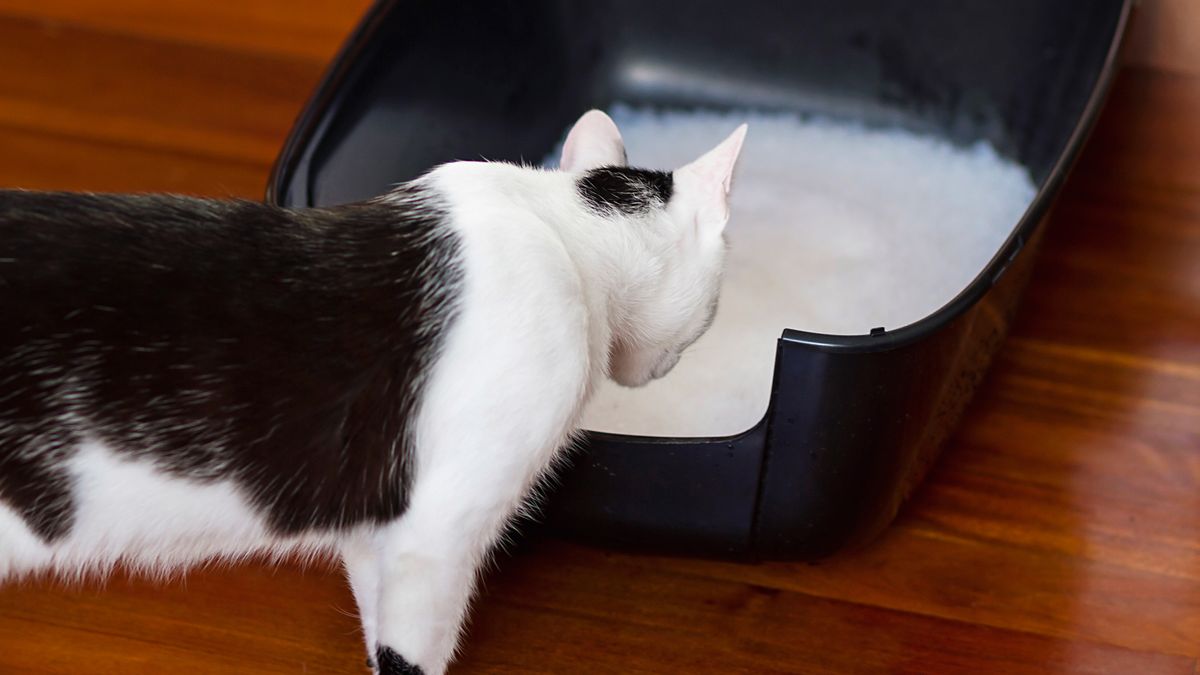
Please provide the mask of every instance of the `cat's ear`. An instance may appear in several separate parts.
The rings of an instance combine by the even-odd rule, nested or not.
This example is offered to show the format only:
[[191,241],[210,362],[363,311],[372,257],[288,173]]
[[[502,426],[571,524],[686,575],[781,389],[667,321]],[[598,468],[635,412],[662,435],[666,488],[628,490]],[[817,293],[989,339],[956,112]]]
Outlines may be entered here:
[[626,156],[623,140],[617,127],[610,117],[602,111],[594,109],[583,114],[572,128],[565,141],[559,165],[560,170],[572,172],[581,172],[604,166],[625,166]]
[[674,172],[675,181],[686,193],[693,209],[696,226],[703,233],[720,233],[729,219],[729,196],[731,191],[733,174],[748,128],[746,124],[742,124],[726,139],[698,159]]

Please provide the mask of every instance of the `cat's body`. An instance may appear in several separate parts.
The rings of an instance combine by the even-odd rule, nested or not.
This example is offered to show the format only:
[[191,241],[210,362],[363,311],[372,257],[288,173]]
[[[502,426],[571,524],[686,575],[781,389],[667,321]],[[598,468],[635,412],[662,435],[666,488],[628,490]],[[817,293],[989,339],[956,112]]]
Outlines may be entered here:
[[560,173],[487,163],[450,163],[371,202],[328,209],[284,210],[251,202],[0,192],[0,578],[48,568],[66,574],[106,569],[119,561],[150,570],[171,569],[215,558],[323,549],[343,556],[359,605],[368,647],[382,673],[441,672],[452,655],[478,567],[501,530],[569,436],[592,387],[608,374],[632,386],[665,374],[710,319],[720,267],[724,201],[740,135],[676,175],[624,169],[619,139],[607,118],[592,112],[572,131]]

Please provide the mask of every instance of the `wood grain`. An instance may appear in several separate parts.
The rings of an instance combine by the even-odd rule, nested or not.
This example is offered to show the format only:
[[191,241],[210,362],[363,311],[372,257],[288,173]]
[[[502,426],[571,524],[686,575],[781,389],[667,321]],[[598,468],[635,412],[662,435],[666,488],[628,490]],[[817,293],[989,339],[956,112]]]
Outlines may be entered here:
[[48,28],[34,20],[0,18],[0,32],[4,37],[4,68],[0,68],[0,125],[156,150],[164,149],[201,156],[269,164],[284,140],[288,124],[317,81],[321,68],[313,62],[227,51],[206,46],[178,46],[168,42],[102,33],[71,26]]
[[[1144,58],[1121,74],[1100,125],[1060,200],[1019,320],[958,434],[895,525],[873,545],[818,565],[747,565],[617,554],[534,538],[498,560],[476,609],[458,672],[1049,673],[1196,673],[1200,639],[1200,75]],[[305,3],[303,12],[280,0],[213,3],[134,0],[5,0],[0,9],[0,184],[33,188],[165,191],[258,197],[277,148],[333,50],[366,2]],[[122,578],[65,589],[44,579],[0,588],[0,673],[365,673],[351,596],[334,566],[248,566],[204,571],[168,583]]]
[[251,2],[214,2],[210,0],[122,0],[115,2],[108,0],[0,0],[0,15],[33,19],[49,30],[76,27],[99,30],[109,34],[180,44],[201,45],[235,51],[294,57],[322,65],[328,61],[362,14],[371,4],[371,0],[303,0],[302,4],[287,0],[255,0]]
[[1200,3],[1195,0],[1142,0],[1138,5],[1130,38],[1128,57],[1132,63],[1195,75],[1200,74]]
[[0,155],[8,159],[0,159],[0,185],[29,189],[134,192],[156,191],[227,197],[262,198],[269,164],[264,161],[243,162],[184,153],[164,148],[145,148],[76,136],[0,126]]
[[[1138,652],[1094,643],[1049,638],[1023,631],[998,629],[974,624],[784,590],[779,586],[731,581],[726,575],[690,574],[670,562],[601,554],[560,544],[542,543],[504,566],[504,572],[476,616],[472,636],[461,665],[464,672],[546,672],[629,673],[684,672],[807,673],[1047,673],[1191,673],[1194,659]],[[549,662],[529,655],[550,654]]]

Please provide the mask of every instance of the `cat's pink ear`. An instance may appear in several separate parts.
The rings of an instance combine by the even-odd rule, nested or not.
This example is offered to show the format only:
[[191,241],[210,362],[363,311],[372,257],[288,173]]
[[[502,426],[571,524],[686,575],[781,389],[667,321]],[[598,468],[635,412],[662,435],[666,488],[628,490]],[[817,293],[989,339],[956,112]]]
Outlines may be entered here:
[[604,166],[625,166],[626,156],[623,142],[618,128],[609,116],[600,110],[593,109],[581,116],[569,133],[563,147],[559,168],[565,171],[580,172]]
[[701,230],[720,232],[729,218],[729,196],[732,186],[732,179],[748,128],[747,124],[742,124],[728,137],[714,148],[696,160],[674,172],[676,181],[686,186],[696,209],[696,223]]

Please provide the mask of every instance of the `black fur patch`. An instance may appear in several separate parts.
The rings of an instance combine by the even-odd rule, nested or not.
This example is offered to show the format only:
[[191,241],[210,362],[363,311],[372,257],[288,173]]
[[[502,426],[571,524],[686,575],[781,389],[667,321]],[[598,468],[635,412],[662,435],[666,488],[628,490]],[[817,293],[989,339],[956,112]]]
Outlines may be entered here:
[[389,647],[378,647],[376,657],[380,675],[424,675],[423,671],[420,667],[410,664],[401,656]]
[[673,175],[669,172],[623,167],[601,167],[587,172],[579,179],[577,187],[581,196],[594,210],[603,213],[614,210],[627,214],[637,214],[653,207],[661,207],[669,201],[673,188]]
[[458,243],[435,196],[410,187],[400,203],[370,202],[327,209],[285,210],[253,202],[204,200],[169,196],[120,196],[0,191],[0,500],[12,505],[47,541],[66,534],[71,527],[71,496],[61,465],[90,436],[117,450],[150,460],[169,473],[203,481],[231,479],[241,486],[280,534],[393,520],[406,509],[411,418],[428,368],[453,317],[462,275]]

